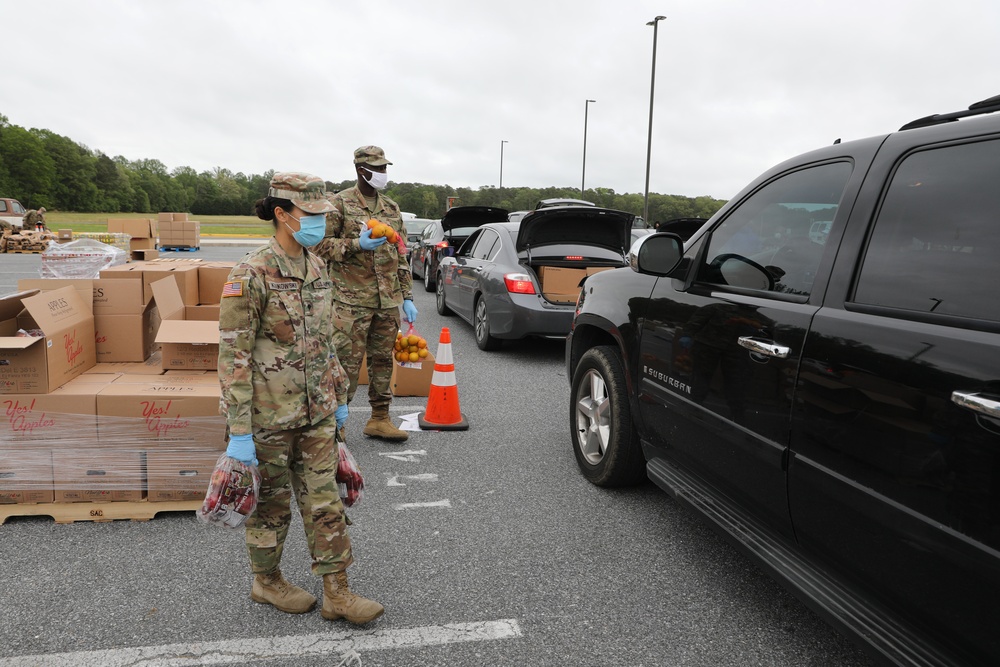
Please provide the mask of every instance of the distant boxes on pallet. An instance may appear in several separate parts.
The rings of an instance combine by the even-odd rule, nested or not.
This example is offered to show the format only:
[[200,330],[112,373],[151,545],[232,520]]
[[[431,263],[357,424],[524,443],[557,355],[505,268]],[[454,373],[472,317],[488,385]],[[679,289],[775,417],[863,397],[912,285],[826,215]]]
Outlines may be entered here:
[[200,222],[187,220],[186,213],[183,220],[175,219],[169,222],[160,222],[159,227],[160,247],[200,247]]

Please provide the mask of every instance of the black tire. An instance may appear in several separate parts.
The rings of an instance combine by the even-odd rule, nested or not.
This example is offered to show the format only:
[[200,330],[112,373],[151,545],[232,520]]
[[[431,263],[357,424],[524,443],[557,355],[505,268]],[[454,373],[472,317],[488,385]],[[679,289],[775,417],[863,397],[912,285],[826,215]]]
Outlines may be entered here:
[[486,351],[494,351],[500,349],[503,340],[493,337],[490,333],[489,315],[485,297],[481,295],[477,299],[474,308],[474,314],[473,323],[476,341],[479,349]]
[[453,311],[446,305],[444,291],[444,282],[439,275],[436,284],[436,296],[435,300],[437,313],[443,316],[448,316],[453,314]]
[[423,280],[424,288],[426,292],[435,292],[435,281],[429,269],[429,266],[425,263],[423,267]]
[[618,350],[611,346],[599,346],[586,351],[574,371],[571,388],[570,425],[575,456],[582,474],[593,484],[604,487],[633,486],[646,480],[646,464],[637,433],[632,421],[622,361]]

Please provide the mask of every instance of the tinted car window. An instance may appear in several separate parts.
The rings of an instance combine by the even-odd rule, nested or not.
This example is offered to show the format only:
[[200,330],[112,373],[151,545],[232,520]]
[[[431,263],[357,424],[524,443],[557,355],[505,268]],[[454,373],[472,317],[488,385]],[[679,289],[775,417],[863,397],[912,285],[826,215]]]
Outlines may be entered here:
[[487,229],[480,234],[472,251],[472,256],[477,259],[488,260],[492,258],[495,253],[495,248],[499,247],[497,242],[499,238],[498,234],[492,230]]
[[712,233],[704,264],[699,271],[698,280],[710,283],[808,296],[821,259],[827,235],[816,231],[825,227],[815,223],[833,220],[852,170],[849,162],[836,162],[805,169],[785,175],[767,184],[738,206]]
[[930,313],[1000,321],[1000,301],[994,294],[1000,275],[1000,141],[994,140],[926,150],[906,157],[896,170],[882,204],[871,236],[855,293],[855,300],[859,303]]
[[7,203],[4,201],[0,200],[0,212],[6,212],[7,210]]

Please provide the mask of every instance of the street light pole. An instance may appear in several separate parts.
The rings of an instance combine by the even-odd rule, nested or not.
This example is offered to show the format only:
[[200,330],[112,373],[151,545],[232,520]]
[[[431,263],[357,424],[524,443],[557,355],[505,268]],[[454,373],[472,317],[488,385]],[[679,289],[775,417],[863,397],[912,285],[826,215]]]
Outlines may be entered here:
[[665,16],[657,16],[645,25],[654,27],[653,38],[650,97],[649,120],[647,147],[647,154],[645,178],[643,217],[644,222],[649,225],[648,209],[649,187],[653,118],[656,54],[658,22],[665,19]]
[[585,118],[584,129],[583,152],[583,165],[581,181],[581,196],[585,191],[586,154],[587,136],[587,127],[589,103],[596,103],[596,100],[588,99],[585,102]]
[[499,187],[498,188],[500,197],[502,194],[502,189],[503,167],[503,160],[504,144],[509,142],[506,140],[501,140],[500,159]]

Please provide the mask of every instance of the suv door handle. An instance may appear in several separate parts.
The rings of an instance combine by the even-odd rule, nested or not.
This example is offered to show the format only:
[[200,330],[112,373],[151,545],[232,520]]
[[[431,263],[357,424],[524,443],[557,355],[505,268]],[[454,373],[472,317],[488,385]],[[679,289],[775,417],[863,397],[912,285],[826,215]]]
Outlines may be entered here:
[[757,353],[772,357],[784,359],[788,356],[791,351],[790,347],[774,344],[776,343],[763,341],[747,336],[738,337],[738,344],[743,347]]
[[971,392],[953,391],[951,397],[952,402],[958,405],[986,415],[995,418],[1000,418],[1000,399],[993,397],[987,398],[987,395]]

